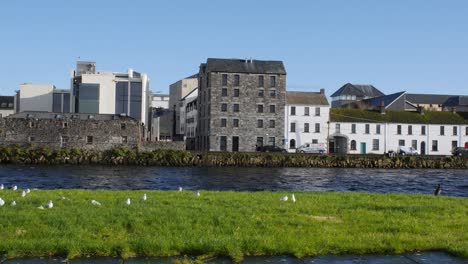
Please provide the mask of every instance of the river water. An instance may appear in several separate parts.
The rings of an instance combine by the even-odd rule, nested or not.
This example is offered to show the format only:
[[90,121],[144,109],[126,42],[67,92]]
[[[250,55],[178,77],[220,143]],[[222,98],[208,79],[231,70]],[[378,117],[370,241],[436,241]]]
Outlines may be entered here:
[[387,193],[409,193],[432,194],[437,184],[442,184],[442,195],[468,197],[468,170],[448,170],[362,169],[306,168],[241,168],[177,167],[147,167],[125,166],[32,166],[2,165],[0,169],[0,182],[7,186],[18,185],[19,188],[57,189],[62,188],[105,189],[126,190],[139,189],[174,190],[181,186],[185,189],[198,190],[268,191],[353,191]]

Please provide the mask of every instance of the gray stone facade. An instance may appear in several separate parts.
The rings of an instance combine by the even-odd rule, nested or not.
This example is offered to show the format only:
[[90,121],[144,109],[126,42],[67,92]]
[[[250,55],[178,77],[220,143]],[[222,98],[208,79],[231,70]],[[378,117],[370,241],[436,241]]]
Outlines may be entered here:
[[[256,150],[256,145],[271,145],[284,146],[284,120],[285,116],[286,76],[282,62],[274,61],[208,59],[207,64],[201,64],[199,76],[200,91],[198,97],[199,101],[196,146],[197,150],[206,151],[233,151],[248,152]],[[259,105],[263,106],[263,112],[259,112]],[[274,78],[274,84],[270,84],[270,78]],[[258,80],[263,77],[263,86]],[[275,109],[270,109],[271,105]],[[263,123],[261,128],[259,123]]]
[[35,147],[46,146],[57,149],[60,148],[72,149],[70,148],[100,150],[108,150],[118,146],[125,146],[131,148],[135,148],[140,145],[142,136],[142,128],[139,122],[132,118],[115,115],[62,114],[52,113],[30,113],[24,112],[5,118],[0,118],[0,144],[14,144],[26,147]]

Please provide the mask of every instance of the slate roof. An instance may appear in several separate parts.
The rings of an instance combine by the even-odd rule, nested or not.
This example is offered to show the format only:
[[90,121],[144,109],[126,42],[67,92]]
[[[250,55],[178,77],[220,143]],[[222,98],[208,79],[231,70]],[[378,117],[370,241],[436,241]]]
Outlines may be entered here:
[[364,85],[348,83],[344,85],[334,93],[330,97],[334,97],[342,95],[352,95],[365,97],[374,97],[383,96],[384,94],[379,90],[372,85]]
[[405,90],[401,92],[395,93],[393,94],[376,97],[363,100],[363,102],[373,107],[377,108],[381,106],[383,101],[383,104],[385,108],[390,105],[401,96],[405,94]]
[[211,72],[217,72],[240,73],[267,74],[286,74],[284,65],[282,61],[271,61],[253,60],[251,63],[250,60],[238,59],[224,59],[208,58],[206,65],[206,71]]
[[327,99],[325,95],[319,92],[286,92],[286,103],[290,105],[324,105],[328,106],[329,104]]
[[456,97],[456,95],[451,95],[431,94],[406,94],[406,100],[414,104],[439,104],[441,105],[445,103],[448,99],[452,97]]
[[452,97],[451,97],[444,102],[443,107],[463,106],[468,106],[468,96],[454,96]]
[[14,96],[0,96],[0,109],[14,109]]

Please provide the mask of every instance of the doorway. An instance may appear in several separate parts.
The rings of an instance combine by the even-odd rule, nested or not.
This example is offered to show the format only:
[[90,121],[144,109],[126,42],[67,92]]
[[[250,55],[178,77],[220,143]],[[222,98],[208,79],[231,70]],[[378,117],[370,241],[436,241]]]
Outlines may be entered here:
[[426,144],[423,140],[420,144],[420,151],[421,155],[425,155],[426,153]]
[[364,142],[362,142],[360,146],[361,146],[360,151],[361,149],[360,153],[362,154],[366,154],[366,143]]
[[239,150],[239,137],[237,136],[233,136],[232,139],[232,151],[234,152],[238,152]]

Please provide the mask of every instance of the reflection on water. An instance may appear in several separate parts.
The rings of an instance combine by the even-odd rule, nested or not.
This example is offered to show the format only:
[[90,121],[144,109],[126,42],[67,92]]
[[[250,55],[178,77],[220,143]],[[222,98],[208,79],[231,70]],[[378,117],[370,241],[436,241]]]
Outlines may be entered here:
[[101,189],[148,189],[173,190],[181,186],[187,189],[220,190],[253,191],[271,190],[320,191],[360,191],[384,193],[392,192],[432,194],[437,184],[441,182],[443,189],[443,195],[468,197],[468,170],[436,170],[358,169],[302,168],[230,168],[188,167],[146,167],[124,166],[41,166],[36,167],[9,165],[1,165],[0,170],[0,183],[10,186],[14,184],[21,188],[43,188],[47,189],[66,188]]

